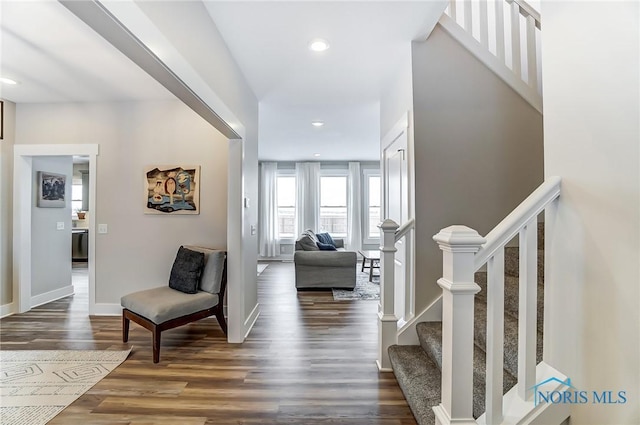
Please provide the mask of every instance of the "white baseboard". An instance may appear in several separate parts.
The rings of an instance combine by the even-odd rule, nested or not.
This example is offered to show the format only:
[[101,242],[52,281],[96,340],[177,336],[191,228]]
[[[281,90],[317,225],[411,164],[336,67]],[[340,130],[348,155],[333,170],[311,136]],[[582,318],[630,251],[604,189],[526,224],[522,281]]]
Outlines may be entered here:
[[122,313],[122,307],[120,304],[112,303],[96,303],[93,307],[92,311],[90,311],[90,315],[101,316],[120,316]]
[[15,312],[15,303],[11,302],[13,303],[1,305],[0,308],[0,318],[3,318],[14,314]]
[[258,318],[260,313],[259,304],[260,303],[256,303],[256,304],[252,311],[245,321],[244,326],[245,333],[244,334],[244,339],[246,339]]
[[398,345],[418,345],[419,343],[416,331],[416,325],[421,322],[437,322],[442,321],[442,296],[440,296],[424,310],[401,327],[398,332]]
[[73,285],[69,285],[64,287],[51,291],[38,295],[31,297],[30,303],[32,308],[37,307],[42,305],[74,294],[74,289]]

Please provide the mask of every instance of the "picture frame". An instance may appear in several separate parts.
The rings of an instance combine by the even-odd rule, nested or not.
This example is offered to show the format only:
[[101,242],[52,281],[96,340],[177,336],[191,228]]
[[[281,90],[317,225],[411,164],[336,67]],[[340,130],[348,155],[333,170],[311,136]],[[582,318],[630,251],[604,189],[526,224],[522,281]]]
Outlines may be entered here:
[[44,208],[62,208],[66,207],[66,176],[67,175],[43,171],[37,171],[37,207]]
[[144,176],[144,185],[145,189],[144,198],[144,214],[169,215],[196,215],[200,213],[200,202],[199,198],[200,188],[200,165],[179,165],[159,166],[146,166]]

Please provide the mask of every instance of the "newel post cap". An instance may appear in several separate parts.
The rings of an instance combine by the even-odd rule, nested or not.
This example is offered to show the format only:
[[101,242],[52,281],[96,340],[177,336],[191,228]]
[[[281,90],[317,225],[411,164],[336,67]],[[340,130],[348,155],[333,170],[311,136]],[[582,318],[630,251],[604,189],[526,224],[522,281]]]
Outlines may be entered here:
[[390,232],[388,231],[394,232],[400,227],[399,224],[394,221],[390,219],[385,219],[385,220],[377,226],[384,232]]
[[453,225],[443,229],[437,234],[432,237],[438,244],[441,250],[445,250],[463,252],[475,252],[479,250],[482,245],[486,242],[486,239],[479,235],[477,231],[466,226],[462,225]]

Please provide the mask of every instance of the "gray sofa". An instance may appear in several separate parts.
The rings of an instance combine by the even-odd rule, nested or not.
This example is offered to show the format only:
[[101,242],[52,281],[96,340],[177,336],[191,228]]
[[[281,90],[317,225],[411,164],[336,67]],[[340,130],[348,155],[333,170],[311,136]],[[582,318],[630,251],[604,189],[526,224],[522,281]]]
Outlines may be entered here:
[[354,290],[356,283],[356,268],[357,256],[355,252],[345,251],[343,239],[334,239],[338,251],[324,251],[319,249],[316,244],[317,240],[313,231],[307,230],[296,241],[294,257],[296,286],[297,290],[321,290],[335,288]]

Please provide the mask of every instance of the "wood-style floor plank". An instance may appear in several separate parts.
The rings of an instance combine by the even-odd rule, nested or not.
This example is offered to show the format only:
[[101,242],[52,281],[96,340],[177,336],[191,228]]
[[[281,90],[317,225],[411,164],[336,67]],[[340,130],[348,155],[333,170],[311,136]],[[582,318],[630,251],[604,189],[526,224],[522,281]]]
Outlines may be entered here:
[[75,295],[34,309],[27,313],[0,320],[0,350],[96,349],[125,349],[133,346],[132,354],[125,362],[55,418],[50,424],[103,424],[268,425],[303,424],[344,425],[412,425],[416,423],[392,373],[379,373],[375,364],[377,340],[377,301],[334,301],[331,292],[296,292],[294,285],[294,272],[292,263],[271,263],[258,279],[261,316],[244,344],[228,344],[215,319],[210,318],[162,333],[161,362],[153,365],[150,332],[132,323],[128,344],[121,344],[121,322],[119,317],[87,317],[87,291],[78,291]]

